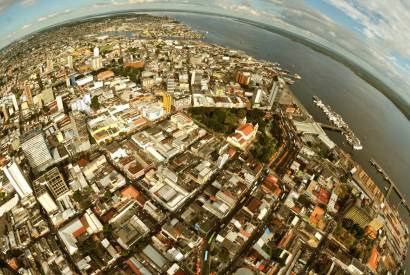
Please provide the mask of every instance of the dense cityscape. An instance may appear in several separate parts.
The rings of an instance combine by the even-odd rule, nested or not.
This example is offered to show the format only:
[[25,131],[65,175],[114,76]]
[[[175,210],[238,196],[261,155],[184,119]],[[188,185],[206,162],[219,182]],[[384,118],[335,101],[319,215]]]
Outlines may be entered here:
[[[2,274],[215,274],[404,274],[408,242],[408,228],[386,196],[360,166],[331,140],[323,129],[292,94],[291,85],[301,77],[281,68],[280,64],[257,60],[240,51],[204,42],[204,33],[193,30],[171,18],[146,15],[120,15],[90,19],[58,26],[32,35],[0,51],[0,122],[1,126],[0,183],[0,254]],[[338,115],[335,126],[340,126],[358,150],[362,145]]]

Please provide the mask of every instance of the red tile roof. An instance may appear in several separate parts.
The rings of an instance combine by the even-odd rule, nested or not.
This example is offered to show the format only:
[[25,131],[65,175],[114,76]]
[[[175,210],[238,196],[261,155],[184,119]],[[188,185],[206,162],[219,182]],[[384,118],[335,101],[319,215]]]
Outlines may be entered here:
[[248,123],[247,123],[243,125],[238,128],[238,131],[240,131],[246,136],[248,136],[252,134],[254,130],[254,128],[252,124]]
[[316,206],[312,213],[311,214],[309,218],[311,224],[313,225],[317,225],[319,221],[323,218],[325,211],[321,208],[317,206]]
[[367,264],[372,271],[376,273],[377,271],[379,254],[376,248],[377,247],[373,247],[370,257]]

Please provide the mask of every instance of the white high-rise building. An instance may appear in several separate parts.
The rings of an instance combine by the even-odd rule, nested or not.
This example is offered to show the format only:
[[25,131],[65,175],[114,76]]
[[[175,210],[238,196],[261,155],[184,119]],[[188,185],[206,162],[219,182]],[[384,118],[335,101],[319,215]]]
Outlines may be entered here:
[[93,69],[96,70],[100,69],[101,67],[102,69],[102,58],[98,56],[97,57],[93,57],[91,64]]
[[280,89],[281,84],[279,78],[275,77],[272,82],[272,87],[270,91],[268,102],[269,106],[272,107],[277,97],[278,93]]
[[258,89],[254,91],[254,94],[252,99],[253,107],[259,107],[262,100],[262,91],[259,87]]
[[56,98],[57,105],[58,111],[63,112],[64,112],[64,106],[62,98],[61,94],[60,96],[59,94]]
[[54,70],[54,63],[52,59],[47,59],[46,64],[46,72],[48,73]]
[[53,159],[51,155],[42,132],[34,130],[34,131],[25,136],[22,143],[22,149],[28,160],[30,165],[33,169],[42,168],[38,170],[44,169],[52,163]]
[[99,48],[97,47],[95,47],[93,51],[94,57],[99,57]]
[[13,94],[11,96],[14,109],[16,110],[14,111],[18,111],[19,109],[19,107],[16,96],[17,95]]
[[6,176],[14,188],[21,198],[23,198],[31,194],[32,194],[33,191],[28,182],[25,176],[20,168],[17,163],[14,161],[3,167],[3,170]]
[[68,68],[73,69],[73,58],[70,54],[67,58],[67,64]]

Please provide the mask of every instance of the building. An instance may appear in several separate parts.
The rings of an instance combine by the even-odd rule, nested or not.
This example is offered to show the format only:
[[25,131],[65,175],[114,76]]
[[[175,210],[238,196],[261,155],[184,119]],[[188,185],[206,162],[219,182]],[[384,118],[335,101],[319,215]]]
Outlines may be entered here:
[[169,78],[168,77],[166,86],[167,88],[167,92],[172,93],[170,94],[174,93],[175,89],[175,79],[173,78]]
[[21,146],[24,153],[30,165],[33,169],[37,169],[42,170],[52,163],[53,159],[48,148],[46,141],[42,132],[40,129],[36,129],[26,135],[22,140]]
[[8,122],[9,116],[8,111],[5,104],[3,104],[1,108],[2,108],[2,112],[4,120],[3,121],[4,124],[7,120]]
[[354,205],[345,213],[344,218],[349,219],[351,219],[354,223],[359,225],[363,229],[372,222],[375,217],[374,216],[374,212],[371,208],[367,206]]
[[277,76],[273,79],[272,84],[272,86],[270,92],[268,102],[269,107],[273,108],[273,105],[278,97],[278,95],[280,88],[281,85],[280,84],[279,78]]
[[41,93],[41,96],[44,104],[47,104],[51,102],[55,99],[54,97],[54,93],[52,89],[53,88],[46,88],[48,89],[44,89]]
[[13,105],[15,111],[18,111],[19,109],[19,107],[16,96],[15,94],[12,94],[11,97]]
[[72,129],[74,130],[75,136],[75,143],[76,151],[79,152],[85,151],[89,150],[91,145],[89,139],[88,130],[87,128],[86,117],[85,115],[79,112],[70,112],[69,116],[72,124]]
[[241,72],[237,71],[235,75],[235,81],[241,85],[248,86],[250,82],[251,76],[249,72]]
[[243,150],[247,148],[247,147],[253,140],[256,136],[256,134],[258,129],[258,125],[257,123],[254,127],[251,123],[245,123],[237,129],[236,129],[234,134],[228,136],[227,141],[232,145]]
[[169,93],[165,92],[163,92],[162,95],[162,101],[163,107],[166,113],[171,113],[172,105],[172,97]]
[[21,198],[23,198],[33,193],[33,191],[28,182],[28,181],[23,173],[23,172],[17,163],[13,161],[13,162],[3,167],[3,171],[13,187],[14,188]]
[[36,184],[36,182],[34,182],[34,192],[37,199],[40,204],[43,208],[49,215],[55,213],[59,210],[57,205],[54,200],[49,193],[45,185],[41,184]]
[[63,100],[61,95],[59,95],[56,97],[57,107],[59,112],[64,112],[64,105]]
[[262,100],[262,90],[259,88],[255,90],[253,95],[252,100],[253,108],[258,107],[259,107]]
[[54,70],[54,63],[52,59],[47,59],[46,64],[46,73],[48,73]]
[[34,183],[36,185],[43,185],[47,186],[53,196],[57,200],[70,191],[70,190],[66,184],[63,177],[56,166],[54,168],[48,171],[35,180]]
[[26,85],[24,90],[24,94],[26,98],[26,100],[29,106],[31,106],[33,104],[33,100],[32,93],[30,86]]
[[97,74],[97,80],[102,81],[114,76],[114,74],[111,70],[108,70],[101,72]]
[[93,50],[93,56],[95,57],[99,57],[99,48],[97,47],[96,46]]
[[68,57],[67,55],[67,65],[69,69],[73,69],[73,58],[70,54]]
[[94,70],[98,70],[98,69],[102,68],[102,58],[99,56],[95,57],[93,57],[92,60],[91,64],[93,69]]
[[187,94],[175,95],[175,94],[173,95],[172,104],[173,106],[176,111],[186,108],[188,108],[192,106],[192,98],[191,94]]

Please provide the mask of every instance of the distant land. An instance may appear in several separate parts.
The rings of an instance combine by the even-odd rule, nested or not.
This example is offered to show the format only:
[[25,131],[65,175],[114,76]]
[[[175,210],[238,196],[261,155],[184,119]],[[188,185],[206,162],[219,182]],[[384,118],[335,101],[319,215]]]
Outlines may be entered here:
[[279,27],[258,22],[234,16],[231,16],[218,13],[176,9],[133,9],[106,13],[102,13],[88,16],[79,17],[51,25],[27,35],[17,41],[11,43],[0,50],[3,51],[15,44],[34,36],[39,33],[47,31],[51,29],[66,25],[70,25],[80,21],[95,20],[101,19],[103,17],[136,15],[135,13],[163,12],[164,13],[169,12],[178,13],[197,14],[227,18],[235,20],[242,23],[251,25],[282,36],[311,48],[313,50],[325,55],[347,67],[359,77],[372,86],[386,97],[403,113],[406,118],[410,121],[410,104],[406,103],[405,99],[384,82],[359,64],[348,58],[342,54],[332,49],[307,38],[302,35],[292,32],[291,32]]

